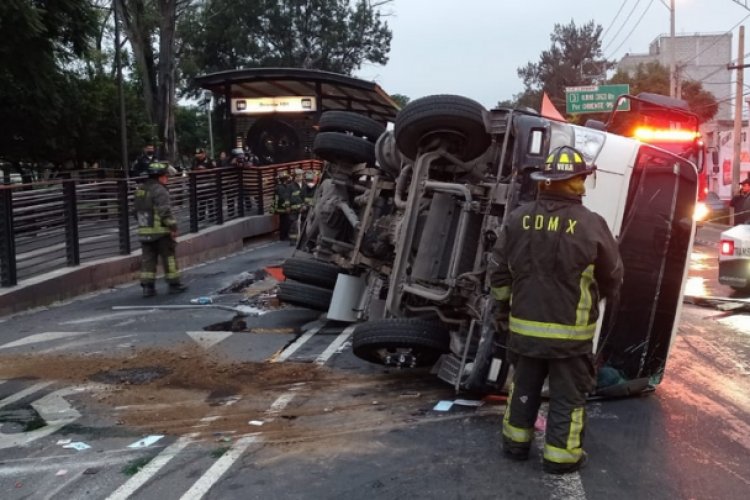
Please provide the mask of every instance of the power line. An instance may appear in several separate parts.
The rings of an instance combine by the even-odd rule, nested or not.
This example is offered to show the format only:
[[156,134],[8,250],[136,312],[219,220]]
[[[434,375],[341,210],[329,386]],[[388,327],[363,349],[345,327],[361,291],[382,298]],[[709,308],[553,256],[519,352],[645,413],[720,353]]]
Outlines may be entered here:
[[729,34],[737,27],[750,17],[750,13],[741,20],[721,35],[716,36],[716,40],[705,48],[700,52],[691,58],[684,61],[679,61],[682,63],[688,63],[696,59],[701,55],[710,49],[714,46],[721,41],[721,36]]
[[642,20],[645,15],[648,11],[653,3],[654,0],[651,0],[631,30],[625,38],[615,50],[611,54],[613,55],[618,52],[618,51],[630,37],[634,31],[638,26]]
[[625,26],[636,9],[639,4],[641,0],[637,0],[635,4],[615,34],[611,40],[601,49],[603,53],[611,44],[614,41]]
[[602,39],[604,39],[611,28],[614,24],[616,20],[619,16],[622,11],[628,0],[623,0],[622,4],[607,28],[601,36]]

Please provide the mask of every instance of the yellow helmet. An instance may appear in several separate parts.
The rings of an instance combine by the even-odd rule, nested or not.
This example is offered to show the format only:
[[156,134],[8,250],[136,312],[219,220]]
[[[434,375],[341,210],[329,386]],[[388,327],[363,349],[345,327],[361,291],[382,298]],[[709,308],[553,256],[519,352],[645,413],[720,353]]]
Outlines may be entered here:
[[568,146],[561,146],[552,151],[548,156],[542,171],[532,172],[531,179],[537,181],[557,181],[564,180],[579,176],[587,176],[594,172],[596,166],[588,167],[582,154],[575,148]]

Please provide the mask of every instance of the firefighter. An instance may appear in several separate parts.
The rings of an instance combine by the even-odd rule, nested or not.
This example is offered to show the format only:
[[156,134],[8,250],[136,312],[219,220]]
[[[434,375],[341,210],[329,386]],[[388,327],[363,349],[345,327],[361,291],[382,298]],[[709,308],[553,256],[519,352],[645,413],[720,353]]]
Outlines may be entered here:
[[166,185],[168,181],[168,165],[163,162],[152,162],[147,169],[148,179],[135,191],[134,210],[138,223],[137,233],[141,242],[142,251],[141,274],[140,278],[144,297],[151,297],[156,295],[155,284],[156,272],[158,259],[161,258],[168,287],[169,293],[180,293],[185,291],[187,287],[181,283],[175,255],[177,232],[177,222],[172,212],[170,204],[170,198]]
[[572,147],[564,146],[552,151],[541,171],[533,172],[530,177],[539,183],[539,194],[536,200],[522,205],[509,214],[493,250],[490,277],[491,291],[498,304],[500,325],[505,320],[509,331],[508,352],[515,369],[503,423],[503,454],[509,459],[524,460],[528,458],[545,378],[549,376],[549,407],[543,456],[543,470],[548,473],[561,474],[575,471],[583,466],[587,458],[582,446],[586,422],[585,407],[586,395],[596,387],[592,353],[595,328],[600,314],[599,303],[600,295],[615,300],[623,278],[623,266],[616,241],[603,218],[582,206],[582,197],[585,193],[585,179],[596,167],[588,168],[581,153]]
[[734,210],[735,217],[734,220],[735,225],[750,223],[750,173],[746,178],[740,182],[740,191],[730,200],[730,205]]
[[302,211],[304,203],[303,192],[304,186],[303,178],[304,172],[301,168],[294,169],[294,177],[288,185],[289,186],[290,208],[290,240],[295,241],[297,240],[300,234],[300,212]]
[[281,171],[278,176],[277,184],[275,188],[274,196],[273,213],[279,214],[279,237],[280,241],[289,241],[291,203],[290,176],[287,171]]
[[151,162],[156,161],[155,148],[153,144],[149,143],[144,146],[142,153],[133,163],[129,172],[129,177],[138,177],[146,175]]
[[304,208],[305,213],[313,204],[314,197],[317,184],[315,173],[313,170],[308,170],[304,172],[304,183],[302,187],[302,193]]

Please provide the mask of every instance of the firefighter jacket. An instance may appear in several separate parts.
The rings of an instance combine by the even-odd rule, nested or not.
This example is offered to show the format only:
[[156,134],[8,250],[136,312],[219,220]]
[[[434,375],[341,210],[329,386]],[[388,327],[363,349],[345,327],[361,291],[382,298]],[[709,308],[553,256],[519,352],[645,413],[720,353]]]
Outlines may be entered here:
[[583,206],[580,196],[547,193],[541,193],[537,200],[523,205],[510,213],[493,250],[490,275],[490,284],[494,298],[502,302],[510,300],[509,349],[522,355],[543,358],[563,358],[592,353],[592,343],[599,314],[599,297],[613,297],[618,293],[623,277],[623,266],[617,243],[603,218]]
[[306,183],[302,185],[302,191],[301,191],[303,202],[305,206],[310,207],[313,205],[315,193],[317,185],[315,184],[310,184]]
[[303,188],[304,184],[301,184],[295,181],[289,183],[290,208],[294,212],[299,211],[303,204]]
[[135,190],[134,205],[134,210],[138,223],[137,233],[141,241],[155,241],[177,229],[177,223],[170,206],[170,198],[167,188],[153,178],[149,178]]
[[274,195],[273,213],[289,213],[291,206],[291,191],[289,183],[284,183],[278,182],[275,188]]

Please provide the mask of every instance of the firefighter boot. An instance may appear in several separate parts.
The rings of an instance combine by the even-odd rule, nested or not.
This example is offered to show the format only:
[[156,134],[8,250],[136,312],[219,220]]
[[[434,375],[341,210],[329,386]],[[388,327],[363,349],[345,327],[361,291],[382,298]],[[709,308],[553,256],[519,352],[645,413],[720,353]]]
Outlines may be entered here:
[[142,293],[143,297],[147,298],[148,297],[152,297],[156,295],[156,292],[155,287],[153,283],[145,283],[141,285],[143,290]]
[[168,289],[170,294],[178,294],[186,291],[188,287],[185,285],[181,283],[177,282],[178,283],[170,283]]

